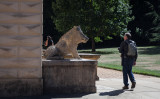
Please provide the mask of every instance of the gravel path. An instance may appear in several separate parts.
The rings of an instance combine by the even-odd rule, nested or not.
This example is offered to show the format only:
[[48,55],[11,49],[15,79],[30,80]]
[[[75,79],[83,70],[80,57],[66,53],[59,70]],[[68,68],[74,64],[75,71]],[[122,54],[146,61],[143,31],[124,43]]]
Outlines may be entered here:
[[[122,71],[119,71],[110,69],[102,68],[98,67],[97,70],[97,74],[99,78],[118,78],[122,79],[123,75],[122,76]],[[144,75],[134,74],[135,78],[154,78],[152,76],[148,76]]]

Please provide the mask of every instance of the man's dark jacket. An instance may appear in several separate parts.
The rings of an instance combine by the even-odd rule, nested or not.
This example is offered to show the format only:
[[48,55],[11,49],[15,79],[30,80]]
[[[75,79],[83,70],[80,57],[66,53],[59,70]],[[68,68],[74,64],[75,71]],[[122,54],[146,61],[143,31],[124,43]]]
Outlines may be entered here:
[[127,42],[131,43],[129,42],[134,42],[136,46],[136,43],[134,41],[130,40],[125,40],[127,41],[123,41],[120,45],[119,52],[121,53],[121,57],[124,58],[134,58],[136,62],[138,55],[137,51],[135,56],[129,56],[127,55],[128,51],[128,43]]

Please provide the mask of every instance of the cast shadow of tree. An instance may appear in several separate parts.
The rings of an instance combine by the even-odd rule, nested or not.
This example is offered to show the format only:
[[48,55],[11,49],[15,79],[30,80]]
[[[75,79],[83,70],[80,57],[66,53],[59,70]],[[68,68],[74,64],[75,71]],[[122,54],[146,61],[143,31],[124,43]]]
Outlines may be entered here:
[[141,54],[153,55],[160,54],[160,46],[154,46],[156,47],[146,48],[140,48],[138,49],[138,53]]
[[85,53],[98,54],[114,54],[114,52],[113,52],[109,51],[111,52],[107,51],[109,52],[101,51],[92,52],[90,51],[79,51],[79,53]]
[[117,96],[125,92],[123,91],[125,90],[120,89],[118,90],[116,90],[108,92],[104,92],[99,94],[101,96],[107,96],[105,95],[112,96]]

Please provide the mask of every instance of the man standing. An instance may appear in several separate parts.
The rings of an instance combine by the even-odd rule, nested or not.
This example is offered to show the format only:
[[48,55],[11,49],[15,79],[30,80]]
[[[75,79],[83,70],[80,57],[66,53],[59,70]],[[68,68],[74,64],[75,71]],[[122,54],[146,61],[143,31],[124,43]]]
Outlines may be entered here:
[[123,70],[123,81],[124,85],[123,89],[129,89],[128,77],[129,75],[130,80],[132,83],[131,87],[132,89],[135,88],[136,82],[134,76],[132,72],[132,66],[135,65],[136,65],[137,55],[138,57],[137,51],[136,44],[135,42],[131,40],[131,34],[129,33],[125,33],[124,37],[124,41],[120,44],[119,52],[121,53],[122,62]]

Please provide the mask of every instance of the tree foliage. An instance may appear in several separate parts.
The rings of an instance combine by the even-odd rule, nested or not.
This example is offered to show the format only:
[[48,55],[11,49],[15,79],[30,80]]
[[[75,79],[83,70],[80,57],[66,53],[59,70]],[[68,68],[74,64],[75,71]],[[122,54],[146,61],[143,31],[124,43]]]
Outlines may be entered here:
[[52,10],[52,2],[55,0],[43,0],[43,40],[44,42],[47,38],[47,36],[51,36],[54,42],[54,44],[56,40],[57,42],[60,37],[61,33],[58,32],[55,27],[55,24],[54,24],[52,19],[50,18],[55,15],[54,14]]
[[132,7],[132,12],[131,16],[134,16],[134,19],[133,20],[129,22],[128,27],[131,31],[134,36],[136,36],[138,40],[136,41],[140,41],[140,38],[142,42],[142,40],[150,42],[151,41],[160,41],[160,0],[130,0],[130,4]]
[[120,34],[122,31],[126,31],[126,29],[128,22],[131,19],[127,16],[129,15],[128,6],[129,8],[128,1],[126,0],[56,0],[54,1],[52,6],[54,15],[52,18],[55,24],[57,30],[64,33],[66,32],[74,26],[76,25],[80,25],[83,31],[92,41],[92,51],[95,51],[95,46],[94,42],[102,42],[102,37],[106,39],[112,39],[111,36]]

